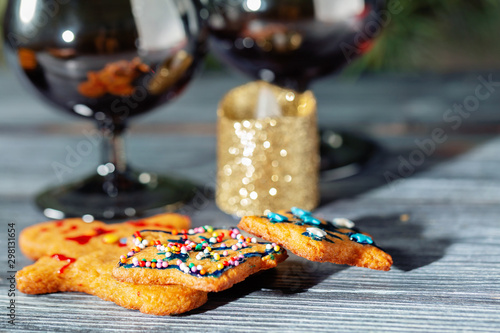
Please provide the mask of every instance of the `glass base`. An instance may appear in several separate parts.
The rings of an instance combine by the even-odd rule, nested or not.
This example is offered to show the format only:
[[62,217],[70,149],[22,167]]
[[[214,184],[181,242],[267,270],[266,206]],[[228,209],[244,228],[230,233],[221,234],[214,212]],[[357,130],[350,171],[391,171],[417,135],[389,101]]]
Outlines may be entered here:
[[158,176],[151,173],[140,173],[131,171],[119,175],[113,174],[102,176],[97,174],[80,181],[49,189],[36,197],[36,203],[47,217],[57,219],[72,217],[82,217],[87,223],[97,219],[117,219],[137,217],[168,211],[175,211],[193,198],[196,193],[196,186],[188,181]]
[[321,163],[320,168],[322,181],[330,181],[342,179],[355,175],[359,173],[374,162],[378,157],[382,156],[383,149],[374,141],[361,135],[356,134],[351,132],[339,131],[332,129],[320,129],[320,147]]

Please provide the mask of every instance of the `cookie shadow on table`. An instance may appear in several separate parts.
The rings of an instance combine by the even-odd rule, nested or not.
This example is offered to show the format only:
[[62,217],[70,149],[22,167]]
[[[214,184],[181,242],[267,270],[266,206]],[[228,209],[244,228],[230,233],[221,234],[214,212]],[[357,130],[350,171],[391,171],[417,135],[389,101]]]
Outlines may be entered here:
[[296,294],[306,292],[311,288],[319,284],[323,281],[345,269],[349,268],[349,266],[343,265],[338,265],[327,262],[314,262],[298,257],[294,255],[290,255],[291,258],[279,265],[278,269],[264,273],[271,283],[264,288],[267,289],[280,292],[283,294]]
[[198,314],[213,310],[221,306],[228,304],[253,293],[268,293],[293,294],[306,292],[311,288],[333,275],[343,270],[348,268],[348,266],[336,265],[329,263],[322,263],[309,261],[290,254],[290,258],[275,268],[258,273],[235,285],[231,289],[216,293],[210,293],[208,301],[205,305],[186,314],[188,315]]
[[447,248],[453,243],[452,239],[444,238],[431,238],[425,235],[425,226],[417,220],[408,219],[410,220],[400,219],[406,214],[399,214],[382,217],[380,216],[365,216],[356,220],[356,226],[372,235],[380,247],[392,256],[394,262],[394,266],[403,271],[408,272],[431,264],[441,259],[445,254]]
[[202,306],[187,313],[178,316],[187,316],[199,314],[214,310],[220,307],[228,304],[246,296],[263,288],[263,282],[259,279],[262,275],[260,272],[254,275],[226,290],[219,292],[213,292],[208,294],[208,301]]

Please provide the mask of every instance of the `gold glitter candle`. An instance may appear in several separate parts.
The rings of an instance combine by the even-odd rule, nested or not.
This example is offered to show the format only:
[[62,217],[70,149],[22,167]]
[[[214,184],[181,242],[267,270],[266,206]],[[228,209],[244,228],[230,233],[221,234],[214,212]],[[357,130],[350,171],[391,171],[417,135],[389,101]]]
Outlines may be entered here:
[[299,93],[277,87],[264,82],[258,81],[235,88],[224,97],[219,106],[218,113],[218,163],[216,201],[219,208],[227,213],[239,216],[265,214],[269,211],[275,211],[295,206],[310,210],[316,207],[319,201],[318,179],[319,169],[319,150],[316,114],[316,100],[311,91]]

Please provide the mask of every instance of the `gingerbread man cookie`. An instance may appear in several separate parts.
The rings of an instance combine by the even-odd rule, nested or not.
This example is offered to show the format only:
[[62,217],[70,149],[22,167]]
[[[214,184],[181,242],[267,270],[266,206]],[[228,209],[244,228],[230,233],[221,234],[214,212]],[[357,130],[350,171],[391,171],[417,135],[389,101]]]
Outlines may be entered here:
[[117,253],[121,253],[127,246],[127,237],[131,236],[134,232],[142,229],[153,228],[162,230],[181,229],[188,229],[190,225],[189,217],[178,214],[167,213],[139,220],[113,224],[108,224],[97,221],[87,223],[78,218],[71,218],[63,220],[46,222],[37,224],[24,229],[21,233],[19,239],[20,248],[24,255],[25,255],[34,261],[44,255],[48,255],[59,253],[74,257],[78,257],[87,254],[91,251],[105,249]]
[[113,302],[125,308],[138,310],[144,313],[158,315],[169,315],[183,313],[203,305],[207,300],[207,293],[178,285],[159,286],[139,285],[120,282],[113,278],[111,273],[116,261],[116,257],[112,252],[102,251],[95,251],[90,254],[76,258],[67,257],[63,255],[57,254],[40,258],[35,264],[26,267],[16,274],[17,289],[28,294],[41,294],[57,292],[82,292],[94,295],[104,300]]
[[22,292],[30,294],[40,294],[61,291],[78,291],[88,293],[130,309],[137,309],[144,313],[160,315],[179,314],[200,306],[207,301],[207,293],[178,285],[160,286],[137,285],[115,281],[111,274],[117,258],[127,247],[126,237],[145,227],[152,227],[164,230],[172,230],[172,228],[189,228],[190,222],[186,216],[175,214],[163,214],[149,218],[117,224],[107,224],[100,222],[87,223],[79,219],[70,219],[41,223],[24,229],[20,236],[20,247],[24,254],[33,259],[39,259],[35,264],[25,267],[16,274],[17,287]]

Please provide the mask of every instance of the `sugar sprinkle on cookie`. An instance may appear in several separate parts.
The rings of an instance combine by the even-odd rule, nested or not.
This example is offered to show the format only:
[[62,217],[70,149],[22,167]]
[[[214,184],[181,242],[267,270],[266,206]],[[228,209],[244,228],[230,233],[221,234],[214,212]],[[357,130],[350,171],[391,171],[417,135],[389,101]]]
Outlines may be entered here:
[[125,254],[120,257],[120,261],[113,271],[113,276],[121,281],[142,284],[181,284],[188,287],[205,291],[220,291],[228,288],[260,270],[272,268],[287,258],[286,251],[276,244],[263,242],[257,242],[256,238],[244,237],[237,228],[223,229],[216,229],[209,225],[187,230],[162,231],[144,230],[134,234],[134,246]]

